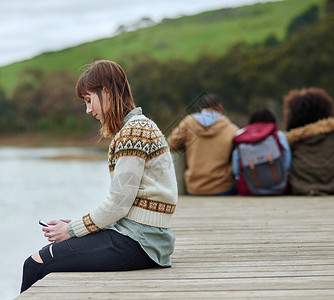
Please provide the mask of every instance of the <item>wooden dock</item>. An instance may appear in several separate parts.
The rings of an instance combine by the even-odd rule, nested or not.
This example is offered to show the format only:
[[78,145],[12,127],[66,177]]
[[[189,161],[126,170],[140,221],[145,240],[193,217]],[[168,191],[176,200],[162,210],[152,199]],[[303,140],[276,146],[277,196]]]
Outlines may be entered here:
[[179,200],[172,227],[176,236],[176,245],[173,257],[173,267],[166,269],[155,269],[139,271],[98,273],[52,273],[15,299],[200,299],[334,299],[334,197],[222,197],[193,197],[181,196]]

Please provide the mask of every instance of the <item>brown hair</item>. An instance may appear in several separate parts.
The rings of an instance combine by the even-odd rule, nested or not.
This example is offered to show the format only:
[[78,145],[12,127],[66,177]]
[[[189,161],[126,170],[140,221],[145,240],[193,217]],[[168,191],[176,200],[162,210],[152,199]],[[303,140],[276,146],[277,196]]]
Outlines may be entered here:
[[[97,94],[101,105],[103,118],[102,126],[100,132],[104,137],[112,137],[119,131],[123,124],[123,120],[126,115],[135,108],[130,86],[125,73],[121,67],[121,66],[114,62],[105,60],[101,60],[91,63],[79,78],[76,85],[76,94],[80,99],[84,99],[88,92],[92,92]],[[108,103],[103,103],[102,94],[103,89],[107,94]],[[106,111],[103,110],[107,107]]]
[[323,89],[317,88],[309,88],[307,89],[295,90],[291,90],[284,98],[284,123],[286,130],[288,130],[306,125],[307,124],[313,123],[319,120],[333,116],[333,100]]
[[214,94],[206,94],[204,98],[202,104],[202,108],[211,109],[215,110],[216,111],[220,112],[223,110],[222,101],[220,97],[218,95]]

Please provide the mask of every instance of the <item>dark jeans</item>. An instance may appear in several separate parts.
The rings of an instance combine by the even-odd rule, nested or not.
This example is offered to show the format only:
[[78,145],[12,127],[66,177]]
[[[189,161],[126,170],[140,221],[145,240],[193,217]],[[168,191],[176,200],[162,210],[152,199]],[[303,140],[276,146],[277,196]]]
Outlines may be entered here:
[[[74,238],[58,243],[49,244],[41,249],[39,253],[44,263],[38,263],[30,257],[25,261],[23,269],[23,276],[21,288],[21,292],[26,290],[37,281],[52,272],[103,271],[116,271],[135,270],[156,267],[160,266],[152,260],[141,247],[138,242],[113,230],[104,230],[99,232],[90,234],[80,238]],[[50,252],[50,244],[52,245],[53,258]]]

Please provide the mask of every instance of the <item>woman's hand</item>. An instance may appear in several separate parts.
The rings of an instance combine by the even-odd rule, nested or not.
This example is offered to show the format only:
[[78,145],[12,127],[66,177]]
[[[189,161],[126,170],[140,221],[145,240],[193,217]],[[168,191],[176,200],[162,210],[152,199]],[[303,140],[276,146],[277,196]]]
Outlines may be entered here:
[[65,219],[67,220],[53,220],[47,223],[52,226],[44,227],[42,229],[44,232],[44,236],[49,239],[47,240],[50,242],[56,242],[56,243],[72,238],[69,234],[67,229],[67,225],[71,220]]

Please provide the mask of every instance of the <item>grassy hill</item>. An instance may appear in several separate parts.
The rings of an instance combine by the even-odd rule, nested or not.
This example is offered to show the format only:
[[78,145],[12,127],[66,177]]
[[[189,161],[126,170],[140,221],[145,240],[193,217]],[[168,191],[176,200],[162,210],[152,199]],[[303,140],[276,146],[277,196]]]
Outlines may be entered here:
[[133,60],[139,60],[149,56],[162,61],[173,59],[185,60],[189,61],[195,59],[202,54],[222,55],[229,47],[238,42],[244,42],[250,44],[260,43],[271,35],[275,35],[279,41],[285,39],[286,29],[290,21],[314,4],[322,4],[326,0],[287,0],[281,1],[240,7],[231,9],[224,9],[206,12],[192,16],[187,16],[175,19],[166,20],[154,26],[137,30],[137,31],[124,33],[114,37],[99,40],[60,51],[44,53],[32,59],[16,63],[0,68],[0,85],[9,95],[18,81],[21,71],[27,68],[36,68],[51,72],[59,70],[68,71],[76,76],[79,72],[81,66],[95,59],[110,59],[121,63],[126,68],[126,64]]

